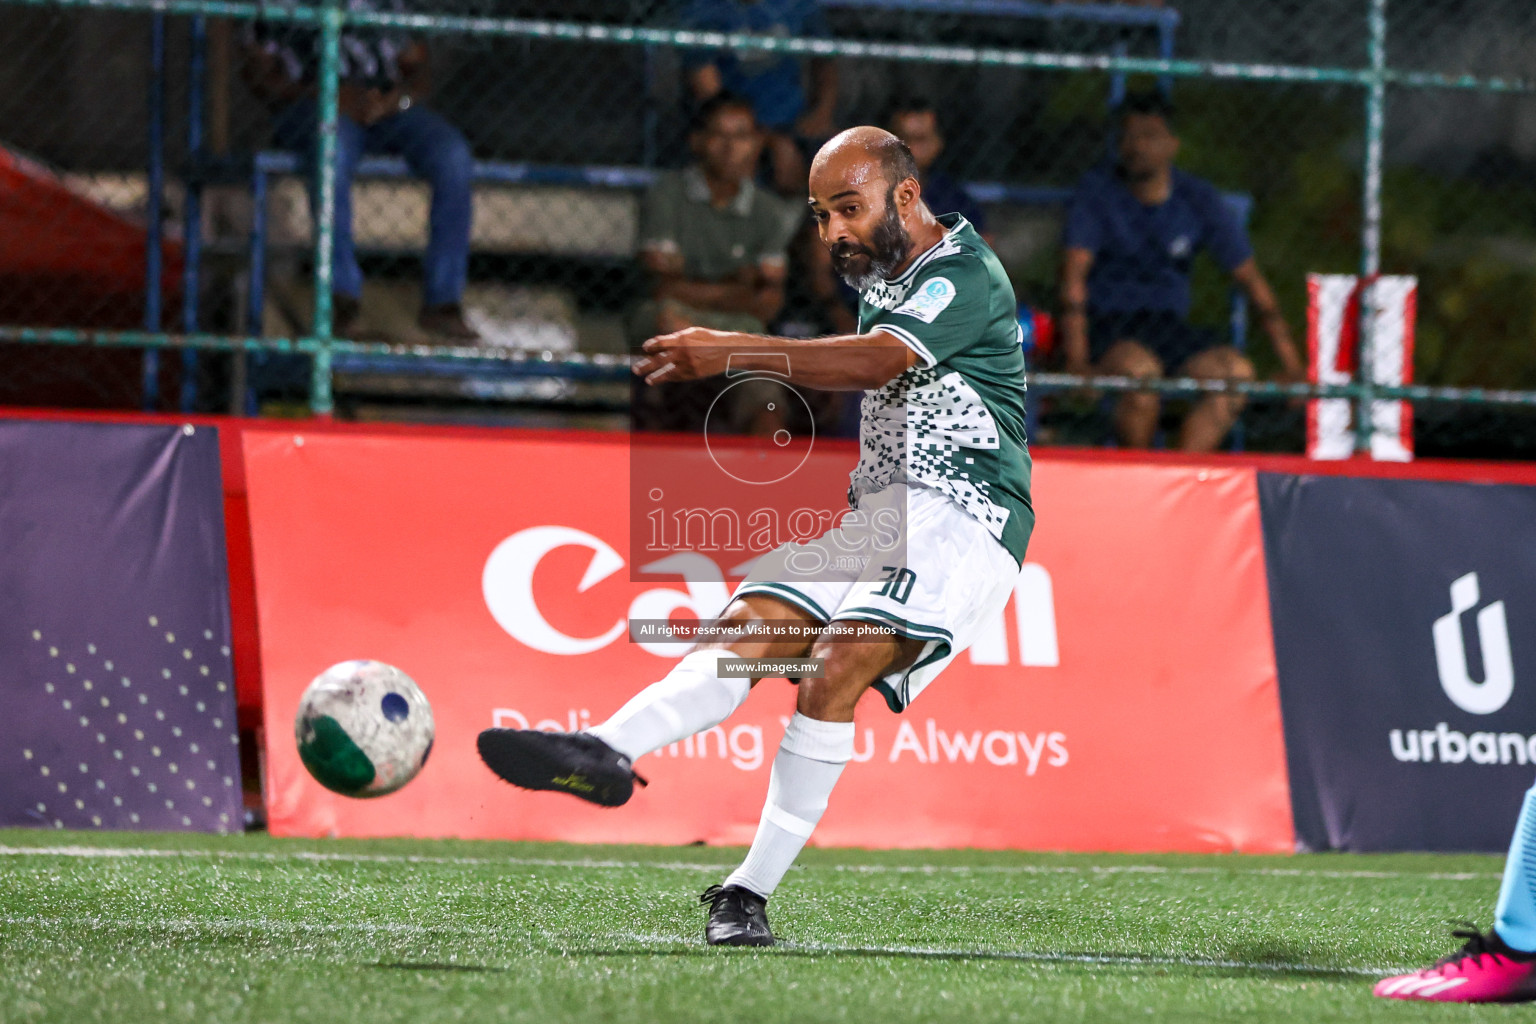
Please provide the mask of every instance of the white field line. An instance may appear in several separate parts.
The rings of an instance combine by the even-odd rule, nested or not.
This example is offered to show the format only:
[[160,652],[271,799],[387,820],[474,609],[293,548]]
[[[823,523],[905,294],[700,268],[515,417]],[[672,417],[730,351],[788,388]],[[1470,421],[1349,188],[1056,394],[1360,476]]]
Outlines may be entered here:
[[[447,936],[476,938],[484,940],[530,937],[562,949],[559,937],[547,931],[460,923],[424,925],[401,922],[316,922],[265,918],[119,918],[91,915],[66,916],[13,915],[0,917],[0,927],[51,928],[114,930],[159,930],[186,934],[205,933],[228,935],[262,932],[284,935],[321,934],[403,935],[424,937]],[[690,940],[675,936],[624,931],[611,933],[593,933],[587,937],[653,945],[692,944]]]
[[[1207,969],[1268,971],[1277,973],[1298,972],[1347,976],[1382,976],[1394,973],[1392,968],[1332,966],[1149,955],[1065,953],[910,946],[851,946],[811,942],[780,942],[784,950],[834,955],[921,957],[1012,961],[1043,964],[1075,964],[1116,967],[1185,967]],[[324,934],[406,935],[424,937],[447,935],[492,938],[503,937],[503,929],[469,925],[426,926],[403,923],[326,923],[257,919],[123,919],[89,916],[65,917],[27,916],[0,916],[0,926],[111,930],[158,930],[186,934],[238,935],[253,932],[286,935]],[[656,946],[695,945],[695,940],[663,935],[622,932],[596,934],[587,937]],[[582,948],[563,948],[546,932],[537,936],[565,955],[581,956]]]
[[[627,870],[646,869],[708,873],[734,868],[735,863],[543,858],[485,858],[300,851],[288,852],[99,847],[70,845],[28,847],[0,846],[0,857],[58,857],[92,859],[187,858],[375,864],[422,864],[460,866],[568,868]],[[970,874],[1075,875],[1252,875],[1256,876],[1377,880],[1402,879],[1461,882],[1497,880],[1503,876],[1497,872],[1422,872],[1355,870],[1314,870],[1298,868],[1247,868],[1239,866],[1084,865],[906,865],[866,864],[858,865],[809,865],[804,869],[869,874],[964,875]]]
[[487,937],[497,933],[495,929],[464,925],[418,925],[400,922],[371,923],[365,922],[326,923],[289,921],[263,918],[251,919],[227,918],[157,918],[129,919],[94,916],[52,917],[37,915],[0,917],[0,926],[35,928],[99,929],[122,930],[158,930],[182,933],[211,933],[223,935],[263,932],[285,935],[306,934],[382,934],[424,936],[442,935]]

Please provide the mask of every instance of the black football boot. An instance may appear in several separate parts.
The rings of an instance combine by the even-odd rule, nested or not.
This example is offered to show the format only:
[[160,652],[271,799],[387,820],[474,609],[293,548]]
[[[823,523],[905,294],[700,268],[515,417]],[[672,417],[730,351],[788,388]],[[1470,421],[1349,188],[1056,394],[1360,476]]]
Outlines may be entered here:
[[766,899],[742,887],[733,885],[712,885],[702,895],[699,900],[710,907],[706,930],[706,941],[711,945],[744,946],[772,946],[775,942],[766,913]]
[[563,792],[604,807],[618,807],[630,800],[635,784],[646,785],[646,781],[634,772],[630,759],[595,736],[585,733],[567,733],[493,728],[480,732],[476,746],[482,761],[501,779],[525,789]]

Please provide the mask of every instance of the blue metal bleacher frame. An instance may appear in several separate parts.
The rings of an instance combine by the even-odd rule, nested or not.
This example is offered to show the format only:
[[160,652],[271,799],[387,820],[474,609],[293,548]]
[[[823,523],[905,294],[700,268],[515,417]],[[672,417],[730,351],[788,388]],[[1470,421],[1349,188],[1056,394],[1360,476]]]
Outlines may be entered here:
[[[591,188],[643,189],[652,183],[659,171],[642,167],[542,164],[475,161],[471,170],[474,182],[507,185],[550,185]],[[303,169],[303,162],[297,153],[286,151],[262,151],[254,157],[251,184],[253,215],[249,243],[249,266],[250,282],[247,306],[248,327],[253,331],[259,330],[265,299],[265,263],[268,231],[267,202],[271,177],[281,175],[298,175]],[[397,157],[366,157],[359,162],[355,177],[395,179],[412,177],[404,160]]]
[[[628,369],[597,366],[551,368],[539,360],[521,361],[377,354],[335,353],[332,368],[339,373],[411,374],[464,381],[508,380],[560,376],[587,381],[627,380]],[[471,166],[473,182],[515,186],[554,186],[638,190],[648,187],[660,172],[646,167],[520,163],[477,161]],[[246,319],[249,333],[261,332],[265,303],[268,222],[267,205],[272,177],[300,175],[305,170],[300,155],[289,151],[262,151],[252,161],[251,189],[254,207],[249,242],[249,262]],[[396,157],[365,157],[357,165],[356,178],[399,179],[413,176],[403,159]],[[248,414],[257,412],[256,394],[248,391],[243,404]]]

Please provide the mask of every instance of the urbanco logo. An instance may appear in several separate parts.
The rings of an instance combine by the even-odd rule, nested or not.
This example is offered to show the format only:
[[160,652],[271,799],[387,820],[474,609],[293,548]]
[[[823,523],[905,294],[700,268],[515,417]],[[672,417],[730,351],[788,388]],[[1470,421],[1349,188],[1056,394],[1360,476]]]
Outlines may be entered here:
[[[572,526],[548,525],[526,528],[497,544],[484,566],[481,583],[485,604],[498,625],[518,642],[543,653],[576,657],[598,651],[620,639],[627,632],[625,619],[598,626],[584,635],[570,635],[553,626],[542,609],[532,581],[541,560],[559,547],[576,546],[591,551],[591,558],[574,590],[577,596],[623,569],[627,563],[619,551],[601,538]],[[666,620],[679,611],[705,622],[724,609],[732,589],[716,561],[698,552],[678,552],[641,566],[639,572],[649,575],[683,577],[685,590],[669,585],[644,590],[632,600],[628,610],[629,619]],[[1025,563],[1014,588],[1015,630],[1019,664],[1032,667],[1055,667],[1059,665],[1054,592],[1050,573],[1037,563]],[[969,654],[972,662],[979,665],[1010,664],[1006,626],[1002,616],[980,628]],[[672,641],[638,642],[648,652],[675,660],[686,653],[687,647]],[[560,595],[546,594],[546,600],[557,601]],[[745,565],[732,570],[736,575],[745,571]]]
[[1473,571],[1458,578],[1450,586],[1451,611],[1434,622],[1432,629],[1439,680],[1448,698],[1461,709],[1471,714],[1486,715],[1501,710],[1513,694],[1514,674],[1504,601],[1492,602],[1476,613],[1476,624],[1484,678],[1480,683],[1472,679],[1463,637],[1462,616],[1481,601],[1478,574]]

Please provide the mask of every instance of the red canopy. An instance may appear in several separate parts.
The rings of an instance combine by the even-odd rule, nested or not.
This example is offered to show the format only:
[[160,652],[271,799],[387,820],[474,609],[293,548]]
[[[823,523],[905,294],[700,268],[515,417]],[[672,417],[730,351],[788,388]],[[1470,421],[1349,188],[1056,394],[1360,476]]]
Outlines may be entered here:
[[[146,227],[70,190],[52,170],[0,147],[0,277],[68,280],[80,299],[143,292],[145,277]],[[179,291],[182,256],[180,242],[167,238],[164,249],[164,291]]]

